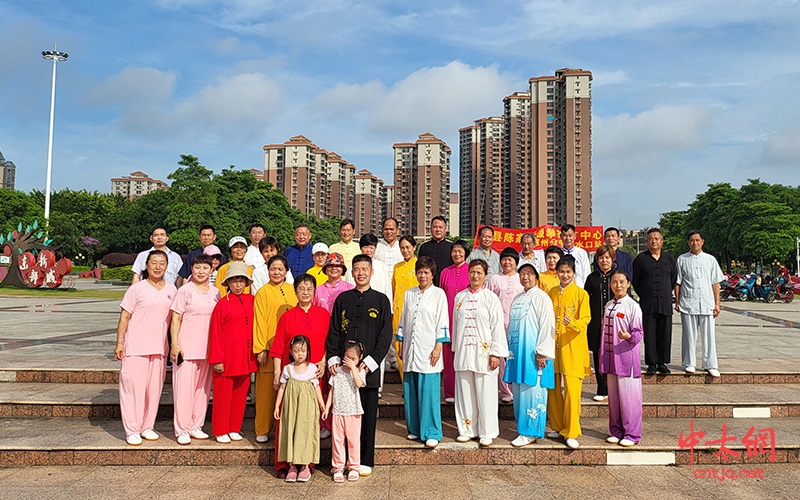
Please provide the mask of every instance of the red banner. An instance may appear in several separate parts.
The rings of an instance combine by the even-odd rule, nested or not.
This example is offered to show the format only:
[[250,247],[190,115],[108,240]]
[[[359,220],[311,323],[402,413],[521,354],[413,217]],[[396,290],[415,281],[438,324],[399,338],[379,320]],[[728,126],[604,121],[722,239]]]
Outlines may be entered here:
[[[519,252],[521,248],[521,239],[523,234],[530,233],[536,236],[536,249],[544,249],[550,246],[562,246],[559,227],[546,225],[535,228],[525,229],[516,229],[491,226],[494,231],[494,240],[492,248],[499,253],[506,247],[512,247]],[[604,233],[603,226],[576,226],[576,237],[575,246],[582,248],[591,253],[604,243]],[[479,244],[479,236],[476,230],[475,241],[475,249]]]

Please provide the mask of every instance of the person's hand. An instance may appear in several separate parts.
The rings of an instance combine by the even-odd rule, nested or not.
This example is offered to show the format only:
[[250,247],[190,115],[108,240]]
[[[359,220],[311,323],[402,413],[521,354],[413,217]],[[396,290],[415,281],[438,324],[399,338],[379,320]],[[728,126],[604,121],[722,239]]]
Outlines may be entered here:
[[338,368],[342,365],[338,364],[333,364],[335,365],[331,365],[328,369],[328,372],[330,377],[334,377],[336,375]]
[[402,341],[398,341],[397,345],[396,354],[397,359],[399,359],[402,363],[403,359],[403,343]]
[[280,408],[278,407],[276,407],[274,411],[274,418],[276,421],[280,420]]
[[322,419],[325,420],[328,418],[329,410],[329,408],[324,408],[322,411]]
[[496,356],[490,354],[489,359],[489,370],[492,371],[498,368],[500,363],[500,358]]
[[274,373],[273,382],[273,388],[274,388],[276,392],[280,387],[280,373],[276,372]]
[[363,362],[361,362],[358,366],[358,370],[362,370],[366,373],[364,374],[369,374],[370,372],[370,370],[368,366]]
[[172,363],[177,363],[179,354],[180,355],[184,355],[183,354],[182,350],[178,344],[173,344],[171,348],[169,357],[174,362]]
[[213,371],[219,374],[223,373],[224,369],[224,364],[222,363],[218,363],[213,365],[212,366]]
[[114,351],[114,355],[116,360],[120,360],[121,361],[124,355],[124,344],[122,340],[118,340]]
[[262,366],[269,362],[269,357],[267,352],[266,351],[262,351],[256,355],[256,359],[260,367],[261,366]]
[[324,359],[316,363],[316,370],[315,377],[319,379],[320,379],[324,376],[326,363]]
[[347,368],[352,372],[357,370],[357,365],[356,361],[351,358],[344,357],[342,361],[343,366]]
[[565,326],[570,324],[571,322],[571,318],[566,314],[568,313],[564,313],[563,322],[563,323]]
[[717,318],[719,315],[721,311],[721,309],[719,304],[715,304],[714,308],[712,313],[714,318]]
[[676,312],[680,312],[680,309],[679,302],[676,301],[674,308]]
[[547,358],[541,355],[536,354],[536,362],[537,368],[542,369],[544,369],[546,365]]
[[623,328],[618,332],[618,337],[623,340],[627,340],[631,338],[631,334],[628,332]]
[[440,358],[441,356],[442,344],[438,343],[437,343],[430,355],[429,358],[430,364],[431,366],[435,366]]

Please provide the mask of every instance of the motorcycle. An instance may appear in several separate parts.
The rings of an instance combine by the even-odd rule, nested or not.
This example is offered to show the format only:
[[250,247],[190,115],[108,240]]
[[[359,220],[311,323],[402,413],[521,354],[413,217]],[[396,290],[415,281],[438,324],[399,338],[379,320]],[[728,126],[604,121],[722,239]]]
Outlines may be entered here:
[[768,284],[759,276],[755,273],[751,273],[742,286],[737,287],[737,296],[741,302],[742,301],[762,299],[769,303],[773,302],[777,296],[777,292],[772,286]]
[[736,273],[731,275],[725,280],[721,283],[720,288],[720,296],[721,300],[728,300],[731,296],[735,297],[737,294],[737,288],[743,285],[745,281],[743,277],[740,273]]
[[777,298],[784,301],[787,304],[792,302],[794,297],[794,288],[793,284],[790,279],[783,276],[781,276],[777,281],[776,289],[777,293]]

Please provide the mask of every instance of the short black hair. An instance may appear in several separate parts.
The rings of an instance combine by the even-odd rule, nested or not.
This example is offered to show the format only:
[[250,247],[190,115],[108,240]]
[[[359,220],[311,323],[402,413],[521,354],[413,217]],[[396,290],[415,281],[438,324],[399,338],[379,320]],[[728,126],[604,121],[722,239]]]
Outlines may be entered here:
[[201,254],[194,257],[191,263],[191,268],[196,264],[206,264],[213,268],[212,256],[204,254]]
[[360,237],[359,244],[360,248],[372,245],[373,246],[377,246],[378,242],[378,238],[374,235],[370,233],[366,233]]
[[268,260],[267,264],[267,268],[268,270],[271,265],[271,264],[277,261],[283,262],[282,263],[288,272],[289,268],[288,259],[287,260],[283,255],[279,254],[273,256]]
[[570,224],[565,224],[561,226],[560,231],[562,233],[567,231],[572,230],[573,232],[577,230],[576,229],[574,225]]
[[415,238],[413,236],[406,234],[407,235],[403,235],[399,238],[399,242],[406,241],[413,246],[411,247],[416,247],[417,243]]
[[263,252],[265,248],[269,247],[273,247],[278,253],[281,250],[280,245],[276,238],[270,236],[266,236],[259,241],[258,249],[259,247],[259,252]]
[[556,265],[556,270],[565,265],[571,268],[573,272],[575,272],[576,266],[576,262],[575,258],[571,255],[563,255],[559,260]]
[[505,247],[500,254],[500,260],[502,261],[503,258],[510,257],[515,261],[515,265],[519,264],[519,253],[512,247]]
[[447,221],[445,217],[440,215],[436,215],[438,216],[434,216],[431,220],[431,225],[434,221],[438,220],[442,221],[445,225],[447,225]]
[[618,228],[614,227],[609,227],[605,229],[604,234],[613,231],[617,233],[617,236],[620,236],[620,232]]
[[353,219],[350,219],[349,218],[342,220],[339,227],[341,230],[344,226],[349,225],[354,229],[355,229],[355,223]]
[[545,256],[545,257],[550,254],[554,253],[560,256],[558,257],[563,257],[564,255],[563,249],[557,246],[551,246],[546,248],[544,252]]
[[423,257],[419,257],[415,265],[415,272],[419,272],[422,269],[426,269],[430,270],[432,274],[436,275],[436,264],[434,260],[430,257],[426,256],[421,256]]
[[216,230],[215,230],[214,226],[207,224],[206,225],[202,225],[199,230],[199,232],[201,232],[205,230],[210,230],[215,234],[216,234]]
[[478,233],[479,237],[483,232],[483,231],[488,230],[494,235],[494,229],[490,226],[483,226],[479,228]]
[[261,228],[266,234],[266,229],[262,224],[258,223],[253,223],[255,224],[251,224],[248,229],[248,233],[252,231],[255,228]]
[[[465,255],[465,258],[468,257],[471,252],[471,250],[469,246],[465,240],[461,239],[457,240],[453,243],[453,248],[457,247],[461,247],[464,251]],[[451,252],[452,254],[452,250],[451,248]]]
[[364,254],[359,254],[355,256],[354,255],[351,265],[351,270],[355,265],[356,263],[361,262],[368,262],[370,266],[371,269],[372,267],[372,259],[368,256]]
[[701,239],[705,240],[704,239],[704,237],[701,231],[699,230],[689,230],[686,236],[687,241],[690,238],[695,235],[699,235]]
[[293,286],[296,293],[299,285],[305,282],[311,283],[315,289],[317,285],[316,280],[312,275],[305,273],[294,278]]
[[662,237],[663,239],[663,233],[661,229],[657,227],[652,227],[654,228],[650,228],[647,232],[648,235],[652,233],[659,233]]

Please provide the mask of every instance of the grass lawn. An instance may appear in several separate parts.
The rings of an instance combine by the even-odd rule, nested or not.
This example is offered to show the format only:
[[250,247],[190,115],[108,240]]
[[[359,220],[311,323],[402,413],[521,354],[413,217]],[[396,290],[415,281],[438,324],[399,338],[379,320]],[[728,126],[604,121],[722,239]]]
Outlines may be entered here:
[[128,289],[120,286],[120,290],[77,290],[73,289],[69,290],[64,290],[44,288],[34,289],[0,288],[0,297],[18,296],[23,297],[62,298],[91,298],[114,299],[121,299]]

